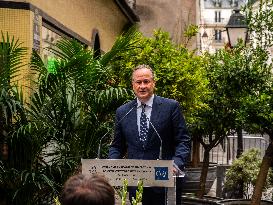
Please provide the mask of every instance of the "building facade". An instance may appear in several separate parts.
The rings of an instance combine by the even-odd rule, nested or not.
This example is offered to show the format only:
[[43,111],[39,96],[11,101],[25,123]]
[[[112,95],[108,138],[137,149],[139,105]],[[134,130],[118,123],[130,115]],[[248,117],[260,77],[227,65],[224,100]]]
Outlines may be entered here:
[[197,25],[199,25],[199,34],[197,38],[197,43],[198,47],[201,52],[207,51],[212,53],[219,49],[224,47],[228,41],[227,32],[225,31],[225,27],[234,9],[240,8],[246,4],[246,0],[199,0],[197,11],[198,11],[197,18]]

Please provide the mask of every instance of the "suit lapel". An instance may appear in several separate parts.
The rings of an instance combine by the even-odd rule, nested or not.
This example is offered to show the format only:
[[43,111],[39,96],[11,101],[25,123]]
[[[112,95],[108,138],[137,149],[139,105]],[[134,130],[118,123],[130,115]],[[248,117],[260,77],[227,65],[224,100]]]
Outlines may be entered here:
[[[132,131],[132,133],[137,133],[135,136],[134,134],[135,140],[137,143],[138,144],[140,144],[139,135],[137,121],[137,106],[135,106],[134,110],[133,108],[131,115],[130,113],[130,118],[129,122],[133,122],[132,123],[131,125],[133,125],[128,127],[131,127]],[[137,103],[136,98],[133,102],[134,106]]]

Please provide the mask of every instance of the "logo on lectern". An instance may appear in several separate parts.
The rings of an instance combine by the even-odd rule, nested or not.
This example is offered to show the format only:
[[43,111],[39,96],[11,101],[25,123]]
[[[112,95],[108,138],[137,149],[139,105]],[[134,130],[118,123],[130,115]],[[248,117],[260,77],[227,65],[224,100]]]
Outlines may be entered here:
[[155,171],[155,180],[169,180],[168,175],[168,167],[154,167]]

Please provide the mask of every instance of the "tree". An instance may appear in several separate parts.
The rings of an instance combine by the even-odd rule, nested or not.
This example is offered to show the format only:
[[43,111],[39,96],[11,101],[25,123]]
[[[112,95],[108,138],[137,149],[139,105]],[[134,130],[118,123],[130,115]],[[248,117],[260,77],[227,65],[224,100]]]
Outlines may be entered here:
[[[271,79],[265,86],[264,90],[256,94],[256,98],[248,97],[246,101],[246,108],[248,115],[247,122],[251,130],[257,130],[263,133],[267,133],[270,137],[270,142],[263,158],[261,166],[258,177],[256,182],[251,204],[260,204],[262,192],[270,165],[272,165],[273,157],[273,152],[272,117],[272,101],[271,97],[272,91],[272,75],[270,75]],[[245,9],[247,16],[247,20],[251,38],[250,37],[254,49],[257,48],[265,58],[262,64],[264,67],[268,67],[272,70],[272,63],[270,60],[268,50],[272,45],[273,33],[272,21],[271,20],[273,16],[273,1],[264,0],[259,2],[259,6],[257,10],[253,10],[252,4],[248,5]]]
[[[192,130],[193,136],[197,138],[204,148],[203,170],[202,170],[200,182],[200,190],[198,194],[198,198],[204,196],[206,176],[209,164],[209,153],[211,149],[223,141],[223,139],[229,135],[244,129],[244,121],[241,111],[243,108],[244,97],[253,95],[261,90],[268,81],[268,77],[270,73],[270,69],[260,64],[264,56],[259,52],[255,51],[250,48],[246,47],[239,43],[236,47],[231,50],[219,50],[214,54],[206,54],[204,57],[204,67],[206,71],[206,75],[209,82],[208,87],[211,91],[204,102],[207,106],[206,109],[197,110],[195,114],[196,121],[192,126]],[[243,198],[243,190],[241,190],[241,195]]]
[[273,138],[272,115],[272,108],[273,103],[271,95],[273,94],[272,88],[269,88],[268,92],[263,92],[259,94],[254,98],[254,96],[251,98],[250,96],[245,102],[245,108],[246,108],[245,112],[248,117],[246,123],[249,126],[248,129],[251,132],[256,132],[265,133],[269,135],[270,141],[268,146],[263,157],[262,162],[260,168],[258,177],[256,181],[254,192],[252,196],[252,204],[259,204],[261,199],[262,191],[264,187],[270,166],[272,166],[273,146],[272,142]]

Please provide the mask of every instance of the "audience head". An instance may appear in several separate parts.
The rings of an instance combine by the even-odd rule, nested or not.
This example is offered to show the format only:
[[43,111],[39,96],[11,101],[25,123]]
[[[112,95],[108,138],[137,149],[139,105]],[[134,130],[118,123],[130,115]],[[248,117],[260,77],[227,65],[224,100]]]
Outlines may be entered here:
[[103,176],[96,174],[90,176],[86,176],[81,174],[79,174],[69,178],[64,185],[64,187],[60,197],[60,201],[62,205],[115,205],[115,192],[113,188]]

